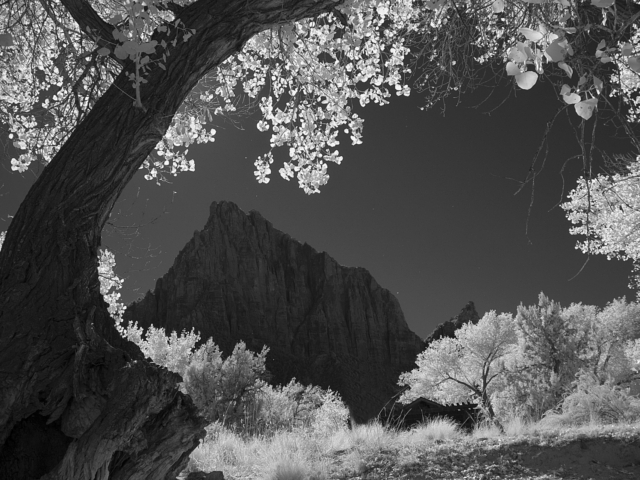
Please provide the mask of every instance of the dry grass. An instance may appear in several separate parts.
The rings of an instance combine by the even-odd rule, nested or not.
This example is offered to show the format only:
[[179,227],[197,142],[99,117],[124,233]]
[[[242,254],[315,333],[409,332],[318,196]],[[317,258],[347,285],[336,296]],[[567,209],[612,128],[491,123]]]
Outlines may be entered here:
[[[215,439],[210,439],[195,450],[191,457],[190,470],[223,470],[226,480],[322,480],[356,478],[413,478],[413,473],[428,474],[427,478],[459,479],[474,478],[517,478],[500,475],[494,460],[486,465],[481,464],[490,452],[499,449],[547,448],[585,439],[621,438],[637,443],[640,452],[640,423],[611,425],[591,424],[570,428],[549,420],[534,424],[515,418],[504,422],[504,434],[492,425],[480,425],[470,434],[461,431],[451,421],[439,420],[424,423],[409,431],[386,428],[377,423],[355,426],[353,430],[343,429],[321,435],[308,431],[283,431],[272,436],[243,439],[230,431],[219,430]],[[546,478],[560,478],[551,476],[527,476],[529,466],[521,466],[514,460],[500,460],[501,469],[515,469],[521,479]],[[507,458],[508,454],[502,453],[500,458]]]

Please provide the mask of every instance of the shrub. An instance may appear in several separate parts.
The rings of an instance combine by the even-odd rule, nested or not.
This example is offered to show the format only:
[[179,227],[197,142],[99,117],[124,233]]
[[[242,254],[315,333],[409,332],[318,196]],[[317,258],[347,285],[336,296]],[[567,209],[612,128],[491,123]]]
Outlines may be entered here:
[[443,440],[457,437],[460,433],[460,429],[458,424],[455,421],[448,418],[436,418],[420,424],[415,428],[415,435],[427,440]]
[[282,431],[304,430],[324,435],[346,427],[349,415],[348,408],[342,401],[338,393],[315,386],[305,386],[297,382],[294,377],[286,386],[272,386],[263,382],[258,390],[241,426],[244,434],[249,435],[265,435],[270,436]]
[[184,375],[184,388],[206,419],[211,422],[220,421],[224,424],[232,424],[238,426],[246,416],[247,410],[254,401],[256,394],[262,385],[261,381],[266,375],[265,361],[268,351],[266,347],[258,354],[246,349],[244,342],[240,342],[235,346],[231,355],[223,360],[219,347],[210,339],[194,353]]
[[549,412],[547,416],[549,418],[548,422],[559,422],[566,425],[582,425],[590,423],[617,423],[637,420],[640,416],[640,401],[630,396],[628,392],[608,382],[601,384],[592,373],[580,372],[574,384],[575,388],[562,402],[560,413]]

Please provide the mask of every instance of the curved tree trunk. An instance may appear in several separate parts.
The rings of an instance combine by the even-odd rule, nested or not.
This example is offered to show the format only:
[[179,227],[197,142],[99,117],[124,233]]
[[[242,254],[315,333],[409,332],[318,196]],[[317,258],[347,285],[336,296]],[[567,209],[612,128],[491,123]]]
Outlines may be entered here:
[[[200,78],[242,47],[245,41],[264,28],[329,11],[340,1],[326,0],[201,0],[181,10],[179,16],[186,27],[197,31],[188,42],[178,42],[167,57],[166,70],[154,68],[141,89],[143,109],[132,106],[135,95],[125,73],[128,66],[73,133],[35,183],[11,223],[0,256],[0,477],[15,480],[37,478],[68,480],[174,478],[185,467],[189,455],[204,435],[204,421],[197,413],[190,399],[177,390],[178,376],[145,361],[138,348],[118,336],[99,291],[97,259],[101,231],[118,196],[166,131],[175,112]],[[61,0],[82,28],[104,24],[84,0]],[[157,33],[154,39],[169,41],[173,38]]]

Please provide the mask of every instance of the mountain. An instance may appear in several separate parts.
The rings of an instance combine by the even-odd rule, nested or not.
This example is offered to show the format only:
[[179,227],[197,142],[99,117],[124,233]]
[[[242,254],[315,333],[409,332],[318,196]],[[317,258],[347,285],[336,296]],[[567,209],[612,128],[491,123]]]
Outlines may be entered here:
[[231,202],[214,202],[210,208],[210,216],[203,230],[196,233],[179,254],[169,272],[157,281],[155,290],[127,308],[125,319],[135,321],[145,328],[151,325],[177,331],[196,329],[205,340],[210,337],[228,354],[240,339],[256,352],[265,345],[270,348],[266,363],[275,383],[284,383],[295,377],[299,381],[337,390],[350,407],[355,420],[362,421],[374,417],[397,389],[398,374],[415,368],[415,358],[424,347],[422,340],[408,328],[397,299],[387,290],[380,286],[366,269],[341,266],[326,253],[317,251],[307,244],[302,244],[274,227],[255,210],[247,214]]
[[480,317],[475,308],[474,301],[469,301],[463,308],[460,313],[447,321],[439,324],[431,335],[425,339],[425,344],[429,345],[433,342],[443,337],[448,337],[453,338],[455,334],[455,331],[462,327],[464,324],[469,323],[477,324],[480,319]]

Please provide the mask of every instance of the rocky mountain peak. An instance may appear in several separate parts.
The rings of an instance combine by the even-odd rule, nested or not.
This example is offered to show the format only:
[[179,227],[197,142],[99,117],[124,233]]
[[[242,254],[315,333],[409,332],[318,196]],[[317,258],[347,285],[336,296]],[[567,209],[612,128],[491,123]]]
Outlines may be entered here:
[[255,210],[247,214],[232,202],[213,202],[204,230],[197,232],[178,255],[168,273],[157,281],[155,290],[127,308],[125,319],[136,321],[142,326],[164,327],[168,331],[196,328],[204,339],[211,337],[226,353],[241,339],[254,351],[268,345],[267,367],[277,383],[287,382],[294,377],[304,383],[311,383],[339,391],[358,421],[374,417],[395,391],[398,374],[415,368],[415,358],[425,345],[408,327],[397,299],[387,290],[380,286],[366,269],[341,266],[330,256],[296,240],[278,230]]
[[425,340],[426,345],[430,345],[433,342],[443,337],[448,337],[453,338],[455,335],[455,331],[462,327],[464,324],[469,323],[477,324],[480,319],[479,315],[477,312],[473,301],[469,301],[462,309],[459,314],[444,322],[437,326],[433,333],[428,337]]

